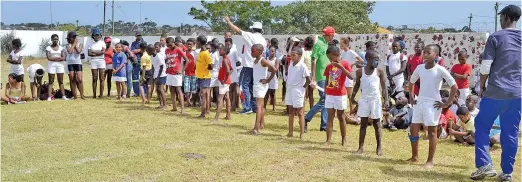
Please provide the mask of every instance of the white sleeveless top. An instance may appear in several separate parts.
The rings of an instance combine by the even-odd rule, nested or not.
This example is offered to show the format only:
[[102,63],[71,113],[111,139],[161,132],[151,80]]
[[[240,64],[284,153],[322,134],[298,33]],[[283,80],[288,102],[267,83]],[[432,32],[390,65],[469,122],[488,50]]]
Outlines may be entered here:
[[253,83],[260,83],[258,82],[262,79],[266,79],[268,74],[268,70],[267,67],[263,67],[261,64],[263,58],[259,58],[261,59],[257,62],[259,63],[255,63],[255,59],[254,61],[253,72]]
[[365,68],[361,68],[362,72],[361,81],[361,94],[360,99],[371,100],[379,99],[380,101],[381,96],[379,86],[380,88],[380,79],[378,75],[378,69],[377,71],[376,67],[371,75],[367,75],[365,72]]

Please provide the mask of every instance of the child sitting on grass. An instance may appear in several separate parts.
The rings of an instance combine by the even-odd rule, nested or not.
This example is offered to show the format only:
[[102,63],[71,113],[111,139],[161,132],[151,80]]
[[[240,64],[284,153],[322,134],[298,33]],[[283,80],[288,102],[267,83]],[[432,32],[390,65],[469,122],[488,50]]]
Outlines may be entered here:
[[15,73],[11,73],[8,77],[8,82],[6,85],[5,94],[5,98],[8,104],[21,104],[26,102],[22,100],[24,98],[25,94],[25,85],[20,75],[18,75]]
[[449,134],[455,137],[456,138],[456,142],[462,143],[466,145],[473,145],[474,143],[474,134],[475,130],[474,123],[474,118],[475,117],[471,116],[469,109],[465,107],[460,107],[457,111],[457,115],[459,119],[456,126],[449,129]]
[[395,131],[399,129],[404,129],[408,128],[411,123],[411,119],[412,109],[411,107],[408,103],[408,99],[405,97],[398,97],[398,99],[396,103],[389,111],[384,113],[384,121],[385,123],[384,128],[387,128],[391,130],[391,131]]
[[465,105],[469,110],[470,113],[472,117],[476,117],[479,111],[479,110],[476,106],[479,101],[480,98],[478,96],[474,95],[470,95],[466,98],[466,102]]

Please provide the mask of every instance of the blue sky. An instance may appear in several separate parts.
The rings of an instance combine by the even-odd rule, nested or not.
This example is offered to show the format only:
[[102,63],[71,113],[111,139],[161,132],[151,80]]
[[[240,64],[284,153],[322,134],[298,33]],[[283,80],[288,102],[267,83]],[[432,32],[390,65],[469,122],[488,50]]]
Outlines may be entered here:
[[[467,1],[463,2],[441,1],[377,1],[373,11],[369,16],[372,22],[377,22],[382,26],[387,27],[388,25],[397,26],[405,25],[416,28],[426,28],[431,25],[440,28],[452,27],[459,29],[468,24],[468,16],[473,12],[472,29],[479,31],[490,31],[494,30],[494,1]],[[27,22],[51,23],[51,8],[53,22],[68,23],[75,23],[77,19],[82,24],[99,24],[103,19],[103,1],[1,1],[1,21],[8,24]],[[191,7],[195,7],[200,8],[200,1],[172,1],[150,2],[146,1],[141,4],[141,16],[142,22],[146,18],[154,21],[160,25],[168,24],[171,25],[178,25],[182,23],[195,24],[204,24],[203,22],[195,20],[187,14]],[[118,20],[140,22],[140,2],[136,1],[116,1],[115,6],[115,19]],[[500,9],[509,4],[521,5],[520,1],[501,1]],[[111,1],[108,0],[106,19],[111,19]],[[281,5],[289,3],[291,1],[273,1],[272,5]],[[520,22],[517,27],[520,28]]]

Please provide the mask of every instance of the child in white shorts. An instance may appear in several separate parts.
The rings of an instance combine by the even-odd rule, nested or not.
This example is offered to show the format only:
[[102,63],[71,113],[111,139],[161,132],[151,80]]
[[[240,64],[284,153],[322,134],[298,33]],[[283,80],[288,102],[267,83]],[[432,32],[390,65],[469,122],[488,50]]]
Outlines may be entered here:
[[421,84],[419,90],[419,95],[416,104],[413,109],[412,123],[410,129],[410,140],[412,148],[412,157],[407,161],[414,162],[418,161],[418,148],[419,132],[421,125],[428,128],[429,148],[429,153],[427,161],[425,165],[426,168],[433,168],[433,159],[437,142],[437,125],[438,125],[441,112],[441,108],[446,108],[450,106],[452,102],[442,103],[441,100],[440,91],[443,79],[451,86],[450,98],[454,98],[457,91],[456,83],[452,76],[446,69],[435,62],[435,60],[440,54],[440,47],[434,44],[424,47],[423,56],[424,64],[419,65],[412,74],[410,80],[410,104],[414,105],[413,94],[414,96],[414,84],[420,79]]
[[[255,58],[254,62],[253,71],[253,95],[256,100],[257,109],[256,114],[256,121],[252,133],[255,135],[259,134],[259,129],[264,128],[264,98],[268,89],[268,84],[274,77],[276,72],[275,67],[270,64],[267,60],[263,58],[264,46],[260,44],[254,44],[251,51],[252,51],[251,55]],[[267,78],[267,76],[270,71],[270,74]]]
[[303,140],[304,130],[304,108],[305,88],[307,88],[310,82],[310,74],[306,65],[301,59],[303,53],[302,49],[298,48],[294,48],[291,53],[292,62],[290,63],[288,73],[287,88],[286,92],[285,103],[288,107],[289,111],[289,132],[286,137],[293,137],[294,123],[294,117],[296,113],[299,118],[300,134],[300,139]]
[[366,130],[370,118],[375,131],[377,146],[376,151],[377,156],[382,156],[382,148],[381,141],[382,135],[381,126],[382,106],[380,89],[385,100],[384,104],[386,109],[388,107],[389,99],[386,84],[385,73],[383,69],[378,69],[379,57],[378,53],[370,50],[366,52],[365,56],[368,61],[367,65],[356,72],[356,82],[354,87],[354,91],[351,96],[352,105],[356,105],[355,97],[360,87],[362,89],[358,104],[357,116],[361,117],[359,140],[359,148],[356,154],[361,154],[363,151],[364,142],[366,134]]
[[333,127],[333,120],[336,114],[339,120],[342,139],[342,145],[344,145],[346,141],[346,124],[343,117],[344,111],[347,107],[347,92],[344,84],[346,79],[353,79],[351,72],[351,68],[350,64],[346,61],[340,59],[340,52],[339,48],[333,45],[330,45],[326,52],[329,59],[331,63],[326,67],[324,74],[326,77],[326,85],[325,91],[326,95],[325,100],[325,108],[327,108],[328,115],[327,128],[327,137],[326,144],[330,144]]

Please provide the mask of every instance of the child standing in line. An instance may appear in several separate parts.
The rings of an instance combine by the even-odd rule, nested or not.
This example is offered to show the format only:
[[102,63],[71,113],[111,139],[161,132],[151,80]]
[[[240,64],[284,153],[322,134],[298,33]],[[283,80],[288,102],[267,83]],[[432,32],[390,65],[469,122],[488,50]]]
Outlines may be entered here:
[[361,118],[359,141],[359,148],[356,154],[362,154],[363,152],[364,142],[366,134],[366,130],[369,122],[369,118],[371,118],[375,133],[377,145],[376,152],[378,156],[382,156],[382,147],[381,142],[382,136],[381,123],[380,123],[382,112],[382,105],[379,86],[382,90],[382,96],[384,99],[384,108],[388,108],[389,100],[386,85],[385,72],[382,70],[377,68],[379,63],[379,56],[377,52],[373,51],[368,51],[365,55],[368,62],[365,67],[357,70],[356,77],[356,81],[353,94],[351,94],[351,99],[352,105],[356,105],[355,98],[360,87],[361,89],[361,95],[359,99],[357,115]]
[[[256,100],[257,108],[255,125],[252,131],[253,135],[257,135],[261,132],[259,130],[264,128],[264,98],[268,89],[268,83],[272,80],[275,75],[276,70],[275,67],[270,64],[267,60],[263,58],[263,54],[264,46],[260,44],[254,44],[251,51],[252,51],[251,55],[257,59],[254,60],[253,73],[253,95]],[[269,71],[270,75],[267,77]]]
[[142,53],[141,60],[141,68],[142,72],[141,73],[140,90],[140,94],[142,97],[142,105],[149,103],[150,99],[152,95],[151,89],[152,87],[153,77],[152,62],[151,57],[146,51],[146,47],[147,47],[146,43],[142,42],[141,44],[140,42],[140,48]]
[[217,121],[218,123],[220,113],[224,102],[226,103],[226,115],[225,120],[230,120],[231,105],[229,94],[229,89],[231,82],[232,64],[230,60],[227,55],[230,53],[230,48],[225,46],[221,44],[219,52],[222,57],[222,64],[219,70],[218,76],[219,84],[220,82],[219,91],[219,95],[217,101],[217,106],[216,115],[214,119],[216,123]]
[[[341,39],[340,46],[342,50],[341,59],[344,60],[348,61],[348,62],[352,67],[352,77],[355,77],[356,71],[360,68],[361,68],[363,63],[363,59],[354,51],[350,49],[350,39],[347,37],[342,37]],[[352,79],[346,79],[345,83],[344,84],[347,90],[347,96],[351,96],[353,91],[354,85],[354,80]],[[349,103],[349,111],[351,114],[354,109],[355,105],[350,102]],[[358,78],[353,78],[356,79]]]
[[435,63],[435,60],[441,51],[436,44],[432,44],[425,47],[423,54],[424,64],[419,65],[413,73],[410,80],[410,104],[414,106],[414,85],[419,78],[421,82],[418,100],[413,109],[412,124],[410,128],[411,135],[409,136],[412,148],[412,157],[408,161],[413,162],[417,162],[418,158],[418,145],[420,137],[419,132],[421,125],[423,125],[428,128],[429,148],[429,152],[427,161],[425,165],[426,168],[433,168],[433,160],[436,149],[437,141],[437,129],[439,122],[441,112],[441,108],[447,108],[452,104],[451,100],[444,103],[441,102],[440,90],[442,86],[442,80],[444,79],[451,87],[450,98],[454,98],[457,88],[455,81],[449,72],[443,67]]
[[331,137],[333,130],[333,121],[336,114],[339,120],[342,140],[342,145],[344,146],[346,139],[346,124],[343,117],[344,111],[347,107],[347,92],[344,83],[347,78],[353,79],[351,72],[351,68],[350,64],[346,61],[340,59],[340,51],[338,47],[334,45],[329,45],[326,52],[328,58],[330,62],[325,69],[324,76],[326,76],[325,101],[325,108],[327,108],[328,115],[327,128],[327,139],[325,143],[328,146],[331,142]]
[[166,108],[166,103],[165,92],[164,88],[166,83],[166,72],[165,55],[159,51],[161,51],[161,45],[158,41],[153,45],[148,45],[147,48],[147,54],[151,55],[152,62],[154,69],[154,75],[153,75],[160,104],[159,108],[163,110],[167,109]]
[[392,43],[392,50],[393,54],[388,56],[386,63],[385,61],[386,68],[386,72],[388,80],[390,85],[393,90],[390,92],[392,93],[391,97],[396,100],[395,96],[400,93],[403,92],[403,88],[404,80],[405,79],[404,75],[406,68],[406,64],[407,58],[401,52],[401,46],[399,41],[396,41]]
[[466,51],[463,50],[459,52],[458,57],[459,64],[455,64],[451,69],[451,74],[454,78],[456,81],[460,94],[458,101],[459,105],[464,105],[467,97],[470,95],[469,82],[469,78],[471,75],[472,67],[468,64],[466,64],[468,56]]
[[185,63],[188,62],[188,58],[187,58],[183,49],[183,46],[180,39],[176,39],[176,40],[170,36],[167,40],[167,47],[169,47],[165,50],[167,70],[166,71],[167,74],[166,85],[170,87],[171,99],[173,107],[172,111],[177,112],[177,99],[179,99],[180,103],[181,110],[181,114],[184,114],[184,98],[183,93],[181,89],[183,80],[183,74],[185,70],[186,66],[182,63],[181,59],[184,59]]
[[210,53],[206,46],[207,40],[206,36],[201,35],[197,37],[197,43],[201,50],[197,56],[196,69],[197,84],[200,90],[200,97],[201,113],[199,118],[205,118],[207,111],[207,107],[210,101],[210,89],[211,75],[210,70],[213,70],[213,61],[211,57]]
[[121,43],[117,43],[115,46],[115,53],[112,60],[113,66],[115,68],[113,71],[113,79],[116,83],[117,89],[117,99],[120,100],[125,100],[126,98],[126,80],[127,82],[126,71],[127,58],[126,54],[122,52],[123,47]]
[[189,61],[186,64],[185,74],[184,78],[184,82],[183,87],[184,85],[184,91],[188,105],[186,106],[191,107],[191,105],[192,95],[197,93],[196,81],[195,70],[195,57],[196,53],[192,50],[195,44],[195,40],[193,38],[189,38],[186,42],[187,47],[186,54],[187,57]]
[[[278,82],[277,73],[276,76],[271,80],[269,84],[269,88],[267,93],[264,99],[265,109],[266,110],[267,103],[270,99],[270,104],[272,104],[272,111],[275,111],[275,103],[276,99],[275,97],[275,93],[278,88]],[[276,68],[277,71],[279,68],[279,62],[276,57],[276,47],[272,45],[269,49],[269,55],[268,60],[270,64]]]
[[293,137],[294,123],[294,117],[296,114],[299,118],[300,134],[300,139],[304,141],[304,106],[306,89],[310,83],[310,74],[306,65],[301,59],[303,53],[302,49],[297,47],[292,50],[291,55],[292,61],[289,66],[288,74],[287,87],[287,92],[285,100],[285,104],[288,106],[289,112],[289,132],[286,137]]
[[13,39],[11,43],[12,47],[13,50],[12,50],[7,59],[7,62],[11,64],[11,66],[10,73],[14,73],[20,77],[21,77],[22,82],[24,82],[24,69],[23,64],[24,56],[21,50],[21,48],[22,44],[20,39]]

